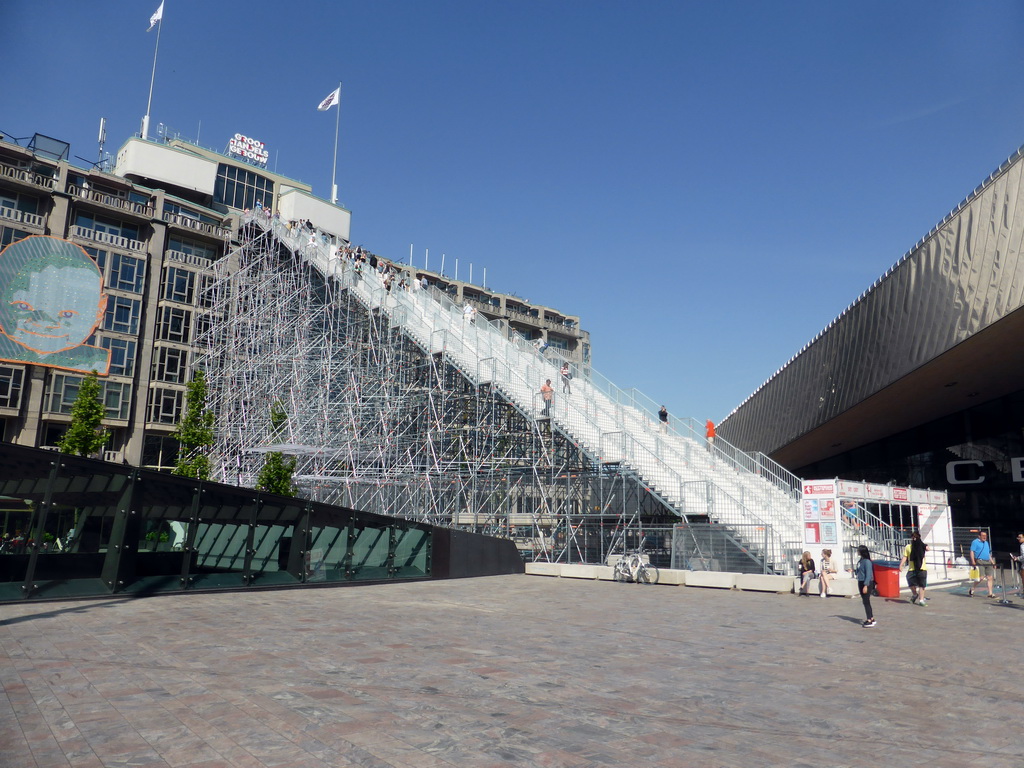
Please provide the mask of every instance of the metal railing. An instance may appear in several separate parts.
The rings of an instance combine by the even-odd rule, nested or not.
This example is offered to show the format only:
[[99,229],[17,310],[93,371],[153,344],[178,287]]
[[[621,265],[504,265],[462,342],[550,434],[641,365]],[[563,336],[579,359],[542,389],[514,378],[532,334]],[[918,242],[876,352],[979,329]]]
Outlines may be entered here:
[[141,252],[145,252],[146,248],[146,244],[141,241],[110,233],[99,231],[91,228],[75,225],[71,227],[71,231],[74,236],[102,243],[126,250]]
[[[718,522],[730,525],[752,524],[768,532],[772,542],[764,548],[766,558],[778,563],[786,561],[783,541],[798,541],[803,529],[798,505],[791,495],[773,486],[764,475],[754,474],[736,459],[729,461],[725,453],[711,455],[690,436],[662,435],[640,406],[636,394],[628,396],[600,375],[588,370],[588,375],[572,381],[573,391],[584,397],[563,397],[556,393],[551,417],[597,460],[606,464],[625,464],[637,471],[654,492],[679,515],[708,513]],[[379,275],[367,266],[361,275],[347,259],[330,258],[329,248],[318,242],[309,243],[277,221],[248,217],[264,229],[270,229],[291,250],[346,286],[369,308],[386,312],[428,353],[446,353],[450,362],[475,384],[490,383],[529,418],[537,418],[540,409],[539,384],[549,378],[557,388],[559,356],[543,357],[530,342],[511,332],[507,323],[492,323],[481,317],[472,323],[445,293],[433,290],[418,298],[419,291],[386,290]],[[692,419],[683,421],[691,433],[695,430]]]
[[69,184],[68,189],[69,194],[116,209],[149,218],[153,217],[155,210],[152,204],[145,204],[132,201],[125,198]]

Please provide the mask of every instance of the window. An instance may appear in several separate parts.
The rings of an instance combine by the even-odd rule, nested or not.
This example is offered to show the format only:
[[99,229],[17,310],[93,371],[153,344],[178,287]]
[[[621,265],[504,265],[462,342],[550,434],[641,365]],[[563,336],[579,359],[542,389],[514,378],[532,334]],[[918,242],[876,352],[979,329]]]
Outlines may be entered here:
[[109,255],[107,251],[91,247],[84,247],[84,249],[96,262],[102,272],[105,273]]
[[164,212],[185,218],[217,226],[221,225],[221,219],[212,217],[203,213],[170,201],[165,201],[164,208]]
[[214,202],[238,209],[254,208],[257,200],[264,206],[273,206],[273,182],[265,177],[252,171],[224,164],[219,164],[214,194]]
[[75,222],[76,225],[94,231],[127,238],[134,240],[139,240],[139,226],[102,216],[97,216],[87,212],[78,212]]
[[160,347],[155,350],[156,354],[153,369],[153,377],[159,381],[174,383],[187,383],[188,363],[188,351],[176,348]]
[[135,257],[114,253],[111,257],[111,265],[107,283],[108,287],[115,289],[137,293],[142,293],[145,273],[145,260]]
[[178,441],[169,435],[151,434],[146,434],[143,439],[142,460],[142,466],[149,468],[164,469],[170,469],[176,465],[178,452]]
[[163,340],[184,343],[190,343],[192,312],[181,308],[164,306],[159,308],[157,338]]
[[12,243],[28,237],[31,233],[9,227],[0,227],[0,248],[4,247]]
[[136,356],[136,341],[118,338],[102,337],[99,341],[99,345],[104,348],[110,350],[110,368],[108,372],[112,375],[133,376]]
[[77,397],[81,382],[84,377],[61,374],[54,374],[51,380],[49,392],[45,399],[45,410],[52,413],[70,414],[72,405]]
[[5,208],[17,210],[24,213],[35,214],[39,214],[40,201],[39,198],[22,193],[6,190],[0,190],[0,208]]
[[106,310],[102,327],[105,330],[123,333],[137,334],[141,308],[141,301],[119,296],[109,296]]
[[126,382],[115,382],[107,380],[102,382],[101,398],[108,418],[127,420],[129,418],[131,402],[131,384]]
[[183,303],[192,304],[194,297],[195,273],[178,267],[169,267],[165,269],[163,287],[163,299]]
[[0,366],[0,407],[16,408],[20,407],[24,373],[23,369],[4,366]]
[[168,241],[168,249],[195,256],[203,260],[212,261],[219,258],[220,251],[216,246],[209,244],[184,238],[170,237]]
[[160,388],[150,390],[149,417],[150,422],[175,425],[180,421],[184,392],[180,390]]

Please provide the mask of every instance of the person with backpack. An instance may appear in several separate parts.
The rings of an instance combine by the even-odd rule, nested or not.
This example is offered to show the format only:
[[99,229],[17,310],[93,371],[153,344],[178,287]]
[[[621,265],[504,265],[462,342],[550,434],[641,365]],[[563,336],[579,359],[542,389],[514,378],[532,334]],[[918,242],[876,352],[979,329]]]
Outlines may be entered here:
[[877,623],[874,618],[870,601],[871,593],[874,587],[873,564],[870,558],[870,554],[866,546],[862,545],[857,548],[860,558],[854,571],[867,619],[861,624],[865,628],[875,627]]
[[926,607],[928,601],[925,595],[927,580],[927,567],[925,561],[925,554],[927,547],[923,542],[919,532],[915,531],[911,537],[911,541],[905,548],[904,555],[900,562],[900,569],[906,564],[908,569],[906,579],[912,594],[911,603]]

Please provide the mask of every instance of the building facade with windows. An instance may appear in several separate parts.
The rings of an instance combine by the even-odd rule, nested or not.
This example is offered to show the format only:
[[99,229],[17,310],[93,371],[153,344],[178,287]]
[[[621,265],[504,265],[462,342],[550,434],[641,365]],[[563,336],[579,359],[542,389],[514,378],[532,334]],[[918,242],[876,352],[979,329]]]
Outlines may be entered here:
[[[110,368],[100,381],[110,437],[104,455],[109,460],[159,469],[173,468],[178,447],[171,434],[179,421],[194,354],[193,342],[214,322],[205,290],[211,279],[211,265],[238,244],[240,214],[247,209],[272,209],[284,220],[308,220],[339,245],[350,240],[351,212],[315,196],[310,186],[269,171],[240,154],[222,154],[176,138],[153,141],[131,138],[119,149],[114,169],[83,169],[70,164],[68,144],[37,134],[26,146],[0,137],[0,248],[37,234],[68,240],[85,250],[101,270],[107,305],[90,343],[110,351]],[[43,365],[0,361],[0,440],[36,447],[54,446],[68,426],[82,374]],[[473,302],[488,318],[506,318],[510,326],[529,339],[542,336],[577,362],[589,362],[589,338],[576,317],[431,272],[395,264],[417,277],[424,277],[459,300]]]
[[719,427],[719,435],[744,450],[764,452],[801,477],[833,477],[947,490],[956,527],[991,526],[997,544],[1009,550],[1017,531],[1024,529],[1024,322],[1024,154],[1018,150],[822,332],[729,415]]

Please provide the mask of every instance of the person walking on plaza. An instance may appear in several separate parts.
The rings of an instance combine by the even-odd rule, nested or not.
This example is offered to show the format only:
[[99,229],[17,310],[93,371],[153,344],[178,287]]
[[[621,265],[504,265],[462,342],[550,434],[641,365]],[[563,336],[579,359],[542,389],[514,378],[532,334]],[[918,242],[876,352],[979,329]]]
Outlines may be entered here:
[[708,419],[706,423],[706,438],[708,451],[713,453],[713,447],[716,434],[715,426],[712,420]]
[[561,366],[560,373],[564,394],[571,394],[571,387],[570,382],[572,378],[569,364],[566,360]]
[[1016,569],[1020,578],[1022,589],[1024,589],[1024,533],[1017,533],[1017,540],[1019,547],[1019,553],[1013,557]]
[[541,417],[550,417],[550,409],[553,403],[553,389],[551,385],[551,380],[547,379],[541,388],[540,391],[544,404],[544,408],[541,413]]
[[866,628],[876,627],[877,623],[874,618],[870,601],[871,592],[874,585],[873,564],[870,558],[870,554],[866,546],[862,545],[858,547],[859,560],[854,571],[862,601],[865,609],[866,619],[861,625]]
[[900,568],[906,565],[908,569],[906,579],[912,595],[911,603],[921,606],[927,605],[925,594],[927,583],[927,566],[925,560],[925,554],[927,547],[923,542],[919,532],[915,531],[911,537],[911,541],[905,548],[904,555],[900,562]]
[[667,434],[669,422],[669,415],[666,406],[662,405],[658,413],[660,423],[659,426],[661,434]]
[[[979,569],[979,577],[987,580],[988,598],[995,598],[993,587],[994,571],[991,546],[988,540],[988,535],[986,531],[980,531],[977,537],[972,543],[970,549],[970,557],[971,567]],[[969,597],[974,595],[974,583],[969,589]]]
[[835,565],[831,560],[832,552],[830,549],[823,549],[820,562],[819,581],[819,591],[820,597],[825,598],[829,596],[829,589],[832,578],[837,572]]

